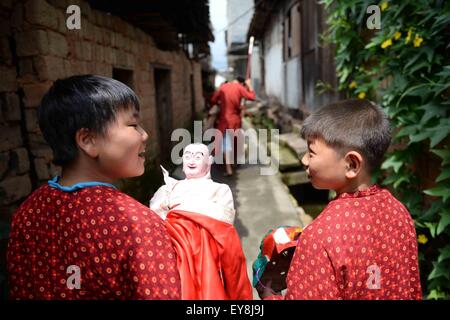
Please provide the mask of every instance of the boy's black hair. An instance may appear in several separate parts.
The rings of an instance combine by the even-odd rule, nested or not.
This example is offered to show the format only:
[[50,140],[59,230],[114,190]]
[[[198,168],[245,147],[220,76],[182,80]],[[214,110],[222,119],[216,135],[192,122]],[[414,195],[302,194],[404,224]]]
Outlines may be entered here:
[[326,144],[334,148],[342,155],[351,150],[355,150],[361,153],[368,164],[368,171],[371,172],[379,167],[383,159],[384,154],[389,146],[391,139],[391,128],[387,116],[381,108],[369,100],[353,99],[349,99],[330,104],[323,107],[318,110],[305,119],[301,132],[302,137],[306,139],[315,139],[320,138],[324,140]]
[[242,76],[238,76],[236,79],[239,83],[244,84],[245,82],[245,78]]
[[138,111],[140,107],[137,96],[128,86],[114,79],[95,75],[78,75],[56,81],[44,96],[38,109],[38,117],[40,129],[53,151],[54,157],[53,162],[57,165],[65,166],[76,158],[78,151],[75,139],[76,132],[80,129],[85,128],[99,134],[105,134],[108,125],[116,119],[116,114],[119,110],[133,108]]

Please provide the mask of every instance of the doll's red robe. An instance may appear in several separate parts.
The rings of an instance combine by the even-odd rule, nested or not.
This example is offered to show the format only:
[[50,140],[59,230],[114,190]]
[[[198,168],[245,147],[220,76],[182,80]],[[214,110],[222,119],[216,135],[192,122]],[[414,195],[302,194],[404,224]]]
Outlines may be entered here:
[[182,285],[182,299],[191,300],[253,300],[251,285],[247,274],[245,257],[243,253],[239,237],[232,224],[220,221],[205,215],[175,209],[170,211],[165,221],[167,229],[172,239],[177,255],[177,263]]

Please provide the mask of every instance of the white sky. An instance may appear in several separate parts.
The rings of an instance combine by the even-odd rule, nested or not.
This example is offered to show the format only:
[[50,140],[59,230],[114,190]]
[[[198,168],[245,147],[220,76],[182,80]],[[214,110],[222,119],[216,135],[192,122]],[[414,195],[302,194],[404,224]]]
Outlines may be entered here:
[[227,26],[226,7],[227,0],[210,0],[210,17],[213,28],[214,35],[215,39],[215,43],[210,43],[211,46],[212,62],[213,67],[220,71],[228,69],[227,68],[226,47],[225,42],[225,31],[218,32],[223,29]]

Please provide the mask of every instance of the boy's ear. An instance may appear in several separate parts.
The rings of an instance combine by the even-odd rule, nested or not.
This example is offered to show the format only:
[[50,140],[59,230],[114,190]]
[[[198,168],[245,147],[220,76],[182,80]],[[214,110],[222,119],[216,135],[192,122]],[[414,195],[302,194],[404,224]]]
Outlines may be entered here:
[[356,151],[350,151],[345,155],[344,159],[346,163],[346,178],[351,179],[355,178],[360,172],[364,163],[364,160],[360,153]]
[[85,153],[89,156],[95,159],[98,155],[98,150],[97,143],[96,134],[92,133],[92,131],[86,128],[81,128],[76,132],[76,136],[75,137],[77,146]]

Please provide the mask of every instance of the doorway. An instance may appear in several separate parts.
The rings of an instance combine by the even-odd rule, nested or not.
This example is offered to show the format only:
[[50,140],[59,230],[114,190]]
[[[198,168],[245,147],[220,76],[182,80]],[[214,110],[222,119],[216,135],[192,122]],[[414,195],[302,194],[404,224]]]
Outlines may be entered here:
[[154,73],[155,95],[155,99],[157,122],[157,130],[161,161],[170,158],[170,154],[172,147],[171,137],[172,127],[172,112],[171,89],[171,71],[169,67],[154,66]]
[[196,107],[195,90],[194,75],[192,74],[190,74],[190,80],[191,106],[191,115],[192,125],[196,119]]
[[131,70],[124,69],[118,68],[113,68],[112,77],[114,79],[119,81],[123,83],[132,89],[134,89],[133,71]]

